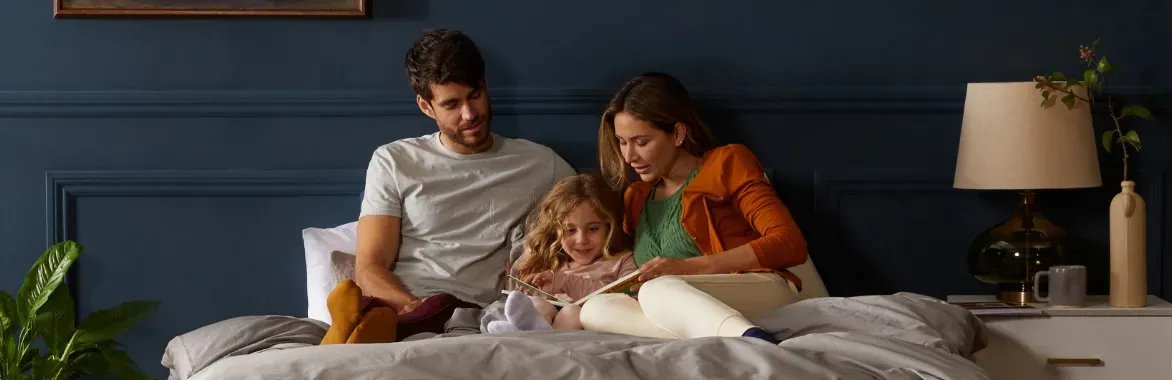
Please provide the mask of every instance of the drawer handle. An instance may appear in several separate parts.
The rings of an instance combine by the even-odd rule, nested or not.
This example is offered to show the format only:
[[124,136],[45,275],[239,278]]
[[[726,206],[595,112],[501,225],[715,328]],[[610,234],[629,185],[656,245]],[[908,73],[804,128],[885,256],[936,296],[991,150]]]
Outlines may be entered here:
[[1102,360],[1097,358],[1047,358],[1047,365],[1058,366],[1101,366],[1104,364]]

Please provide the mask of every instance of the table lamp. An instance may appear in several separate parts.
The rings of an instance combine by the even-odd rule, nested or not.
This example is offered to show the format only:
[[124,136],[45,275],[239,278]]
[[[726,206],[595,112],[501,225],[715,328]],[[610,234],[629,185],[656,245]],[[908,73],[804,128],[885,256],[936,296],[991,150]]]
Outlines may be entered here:
[[[1044,217],[1036,208],[1035,190],[1085,188],[1102,186],[1089,105],[1078,101],[1072,110],[1058,100],[1064,95],[1054,90],[1043,108],[1043,88],[1036,88],[1035,82],[1010,82],[1005,83],[970,83],[967,87],[953,186],[958,189],[1019,191],[1020,199],[1013,214],[1005,221],[984,231],[973,240],[967,256],[969,270],[979,281],[998,285],[1002,302],[1019,305],[1035,302],[1032,295],[1033,275],[1052,266],[1066,264],[1068,257],[1065,231]],[[1070,89],[1085,98],[1085,88],[1075,86]]]

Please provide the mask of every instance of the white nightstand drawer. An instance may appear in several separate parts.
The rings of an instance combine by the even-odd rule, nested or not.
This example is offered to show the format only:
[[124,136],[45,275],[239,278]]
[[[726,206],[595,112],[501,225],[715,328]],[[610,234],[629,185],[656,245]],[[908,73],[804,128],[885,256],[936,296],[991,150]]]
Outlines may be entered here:
[[[994,380],[1049,380],[1172,379],[1172,318],[1158,317],[1055,316],[1031,318],[985,318],[989,334],[989,347],[973,355],[977,363],[988,371]],[[1100,363],[1088,366],[1082,363],[1087,361]]]

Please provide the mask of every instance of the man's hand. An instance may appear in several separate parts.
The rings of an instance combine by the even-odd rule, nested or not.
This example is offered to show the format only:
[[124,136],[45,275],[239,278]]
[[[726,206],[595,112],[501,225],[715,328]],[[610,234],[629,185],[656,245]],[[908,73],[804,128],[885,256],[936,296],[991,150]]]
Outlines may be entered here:
[[396,312],[400,315],[409,313],[414,310],[419,306],[420,306],[424,299],[417,299],[405,305]]

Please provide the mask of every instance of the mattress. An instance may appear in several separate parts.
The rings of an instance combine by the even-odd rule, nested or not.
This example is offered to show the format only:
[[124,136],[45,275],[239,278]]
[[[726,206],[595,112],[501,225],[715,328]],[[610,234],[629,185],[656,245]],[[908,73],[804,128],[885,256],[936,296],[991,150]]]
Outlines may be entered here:
[[753,321],[782,340],[777,346],[759,339],[714,337],[680,340],[655,339],[591,331],[541,331],[437,337],[397,343],[337,345],[294,345],[221,358],[189,377],[194,380],[295,379],[506,379],[519,378],[566,379],[759,379],[772,378],[803,379],[989,379],[988,375],[967,357],[984,347],[985,326],[968,311],[933,298],[909,293],[889,295],[810,299],[774,310]]

